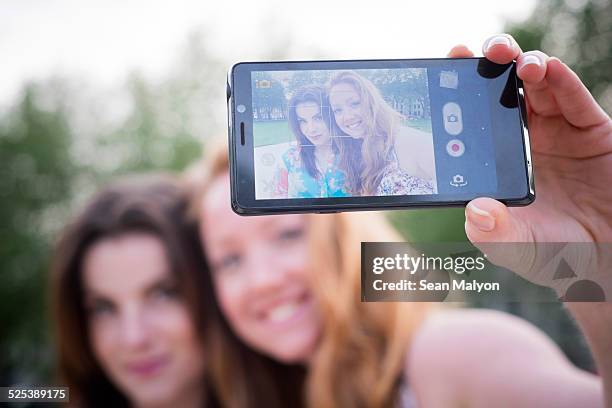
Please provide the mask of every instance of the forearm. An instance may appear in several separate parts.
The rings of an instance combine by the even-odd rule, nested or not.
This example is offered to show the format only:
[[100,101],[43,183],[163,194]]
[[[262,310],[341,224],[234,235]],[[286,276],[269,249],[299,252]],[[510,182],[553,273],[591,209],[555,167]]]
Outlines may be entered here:
[[585,302],[581,303],[566,303],[567,307],[578,323],[589,345],[599,373],[603,382],[606,405],[608,407],[612,407],[612,303],[594,303]]

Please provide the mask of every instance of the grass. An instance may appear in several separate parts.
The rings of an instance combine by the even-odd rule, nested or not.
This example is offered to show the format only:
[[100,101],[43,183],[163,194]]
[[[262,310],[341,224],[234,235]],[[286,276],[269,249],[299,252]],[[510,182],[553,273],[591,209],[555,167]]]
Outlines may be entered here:
[[432,132],[431,120],[423,118],[423,119],[410,120],[406,120],[402,122],[402,125],[420,130],[425,132],[430,133]]
[[288,126],[288,121],[280,121],[276,121],[254,122],[253,128],[254,140],[254,147],[258,147],[289,142],[295,140],[295,139]]

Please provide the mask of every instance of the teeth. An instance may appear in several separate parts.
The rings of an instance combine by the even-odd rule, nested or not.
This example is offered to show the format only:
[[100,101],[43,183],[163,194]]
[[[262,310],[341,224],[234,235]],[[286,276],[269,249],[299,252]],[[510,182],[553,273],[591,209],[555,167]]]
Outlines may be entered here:
[[360,124],[360,122],[356,123],[348,125],[347,124],[347,128],[352,129],[353,129],[359,126]]
[[289,302],[291,303],[286,303],[276,307],[269,311],[267,315],[268,320],[275,322],[279,322],[287,320],[290,317],[297,311],[298,306],[297,302]]

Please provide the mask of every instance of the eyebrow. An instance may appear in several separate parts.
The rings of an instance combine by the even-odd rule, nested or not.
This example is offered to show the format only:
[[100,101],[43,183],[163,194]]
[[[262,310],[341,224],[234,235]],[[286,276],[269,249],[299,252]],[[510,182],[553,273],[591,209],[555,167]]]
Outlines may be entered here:
[[[161,277],[154,279],[151,283],[147,284],[143,292],[145,293],[149,293],[153,290],[161,286],[172,285],[178,285],[178,281],[176,277],[171,273],[167,276]],[[112,300],[111,296],[104,294],[98,293],[95,289],[91,289],[85,288],[84,293],[84,301],[91,299],[95,300],[97,299]]]
[[108,297],[103,295],[98,294],[95,290],[87,289],[84,290],[84,295],[83,297],[85,301],[89,299],[104,298]]
[[322,116],[320,112],[317,112],[315,113],[309,117],[302,117],[298,115],[298,120],[305,120],[312,119],[317,117],[321,117]]
[[[352,95],[342,101],[345,102],[351,102],[355,100],[360,101],[361,99],[362,98],[358,95]],[[331,102],[331,98],[330,100],[330,106],[331,104],[333,108],[333,104]]]
[[[259,228],[260,230],[265,229],[279,225],[282,221],[283,214],[276,216],[268,216],[260,217],[263,221]],[[215,243],[222,245],[232,245],[237,241],[233,238],[234,234],[222,234],[218,232],[216,234]]]

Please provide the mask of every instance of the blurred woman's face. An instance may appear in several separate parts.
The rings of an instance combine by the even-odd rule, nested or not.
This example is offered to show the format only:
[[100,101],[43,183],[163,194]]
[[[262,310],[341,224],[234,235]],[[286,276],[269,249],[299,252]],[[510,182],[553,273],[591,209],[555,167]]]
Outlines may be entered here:
[[331,87],[329,94],[330,105],[336,122],[338,126],[343,132],[352,137],[358,139],[364,138],[366,133],[366,125],[363,104],[360,95],[352,85],[344,82],[341,82]]
[[323,118],[320,105],[314,102],[303,102],[296,105],[296,113],[301,131],[304,135],[312,144],[316,146],[328,144],[330,143],[330,136],[329,125]]
[[314,349],[320,332],[321,320],[312,296],[307,267],[309,260],[306,219],[300,215],[289,215],[250,217],[241,217],[233,213],[230,207],[229,175],[225,174],[215,180],[202,201],[201,233],[212,272],[216,295],[221,309],[232,329],[247,345],[273,358],[286,363],[307,362]]
[[172,273],[162,241],[154,235],[135,232],[101,240],[92,246],[85,255],[84,270],[85,307],[87,311],[90,340],[95,357],[112,382],[123,392],[134,405],[169,405],[177,403],[186,398],[193,398],[203,391],[204,365],[203,349],[189,311],[178,292],[177,283]]

